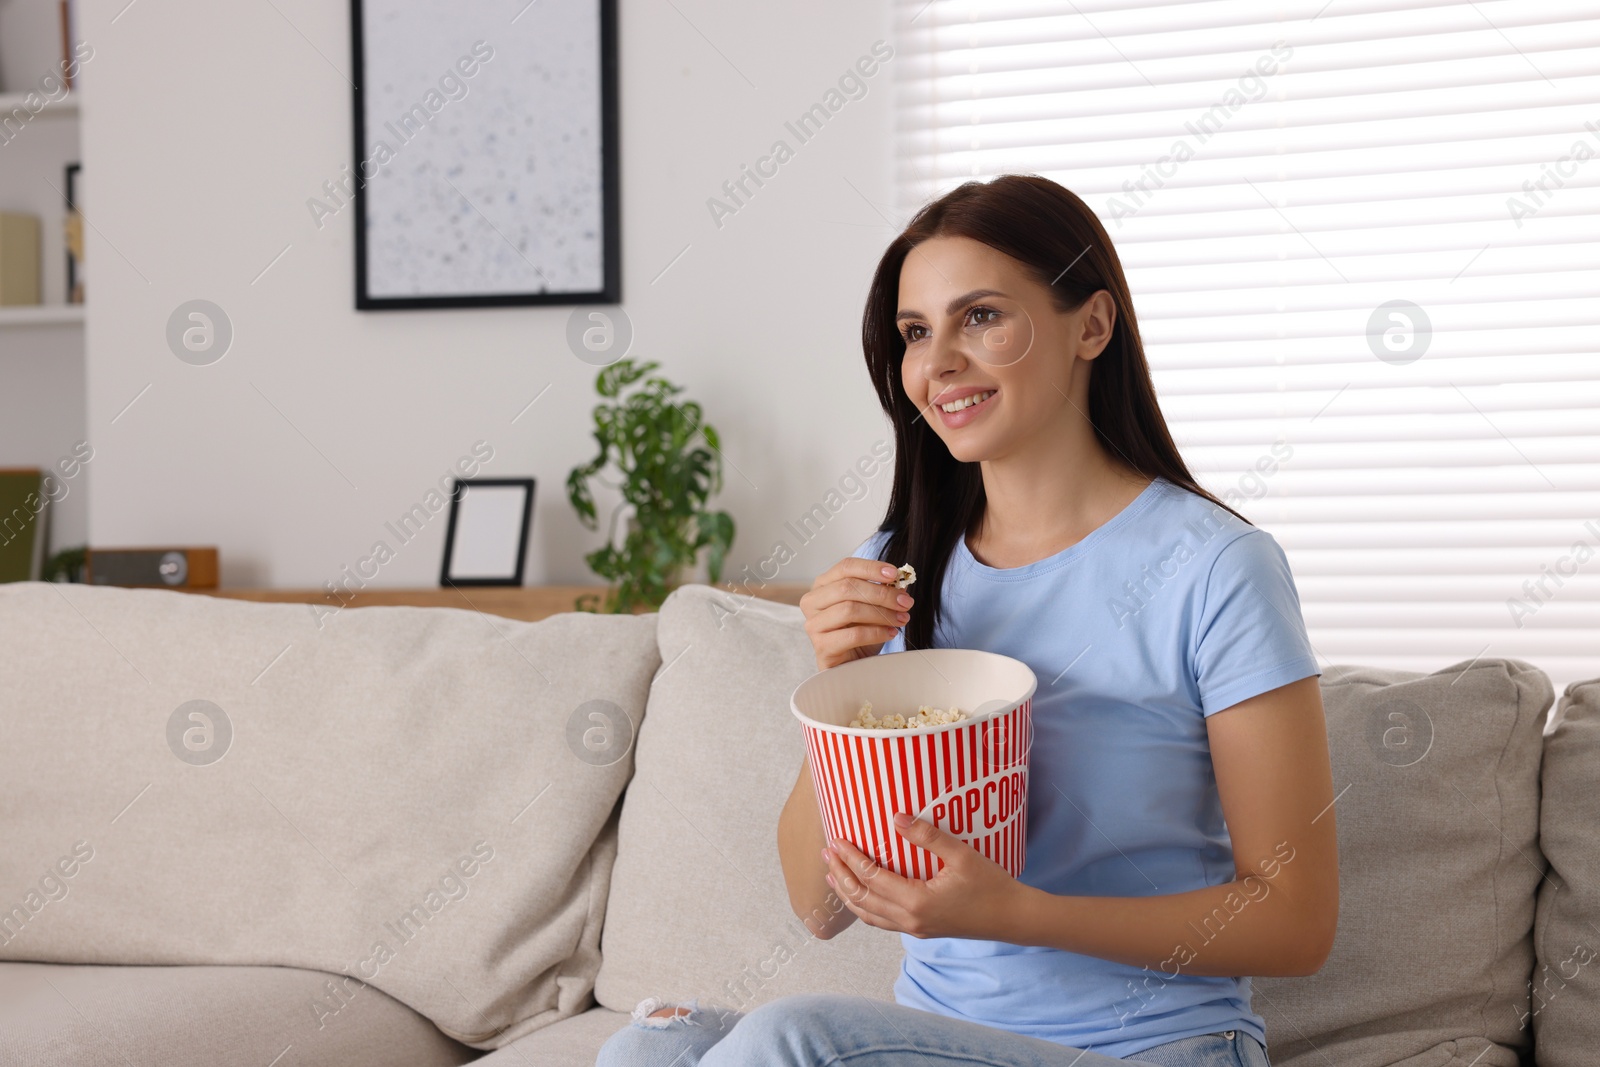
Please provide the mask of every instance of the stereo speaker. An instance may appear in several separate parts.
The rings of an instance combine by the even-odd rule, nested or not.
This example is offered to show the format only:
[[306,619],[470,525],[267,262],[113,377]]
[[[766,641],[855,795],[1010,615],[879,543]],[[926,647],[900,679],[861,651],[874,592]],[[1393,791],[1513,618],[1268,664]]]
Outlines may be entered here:
[[214,547],[190,547],[162,548],[139,548],[88,549],[84,578],[91,584],[131,587],[157,587],[195,589],[214,589],[218,587],[218,550]]

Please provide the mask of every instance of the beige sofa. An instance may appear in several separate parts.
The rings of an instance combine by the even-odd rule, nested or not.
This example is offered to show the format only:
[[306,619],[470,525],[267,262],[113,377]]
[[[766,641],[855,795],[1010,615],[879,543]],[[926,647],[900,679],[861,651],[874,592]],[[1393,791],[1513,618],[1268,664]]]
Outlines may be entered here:
[[[585,1065],[646,996],[747,1009],[786,994],[833,990],[889,1000],[900,954],[898,936],[857,923],[832,942],[813,939],[789,909],[773,844],[775,819],[798,770],[803,747],[786,696],[815,667],[798,610],[694,585],[678,590],[658,614],[634,617],[564,615],[533,624],[449,609],[362,607],[320,620],[305,606],[248,603],[166,592],[22,583],[0,591],[0,1063],[39,1065]],[[1600,681],[1567,687],[1559,726],[1545,734],[1555,695],[1545,674],[1518,660],[1483,658],[1423,674],[1330,665],[1322,676],[1337,794],[1343,901],[1338,941],[1326,967],[1308,979],[1255,979],[1254,993],[1278,1067],[1594,1067],[1600,1051]]]

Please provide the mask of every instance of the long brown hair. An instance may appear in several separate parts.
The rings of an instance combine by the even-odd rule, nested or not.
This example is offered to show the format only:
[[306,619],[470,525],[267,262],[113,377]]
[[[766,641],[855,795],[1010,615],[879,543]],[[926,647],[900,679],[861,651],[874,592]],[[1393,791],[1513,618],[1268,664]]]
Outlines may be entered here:
[[896,563],[909,562],[918,570],[918,593],[904,632],[906,649],[931,647],[940,606],[943,576],[958,539],[971,530],[986,506],[980,464],[957,461],[902,388],[900,370],[906,344],[896,325],[900,272],[910,249],[934,236],[961,236],[981,242],[1019,262],[1051,292],[1053,306],[1064,313],[1076,309],[1098,290],[1108,290],[1117,312],[1109,345],[1092,363],[1087,414],[1097,438],[1108,451],[1148,478],[1161,476],[1247,520],[1196,483],[1174,443],[1157,402],[1126,279],[1111,240],[1092,210],[1077,196],[1057,183],[1035,175],[1004,175],[987,182],[968,181],[920,209],[881,257],[870,287],[863,316],[862,339],[868,369],[882,407],[893,423],[896,445],[894,486],[886,515],[878,530],[891,532],[879,558]]

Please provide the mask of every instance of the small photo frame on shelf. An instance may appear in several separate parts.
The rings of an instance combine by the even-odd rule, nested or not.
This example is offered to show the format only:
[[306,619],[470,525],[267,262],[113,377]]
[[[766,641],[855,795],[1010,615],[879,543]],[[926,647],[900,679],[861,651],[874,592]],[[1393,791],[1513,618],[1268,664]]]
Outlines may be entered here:
[[441,574],[441,586],[522,586],[535,483],[533,478],[493,478],[489,479],[454,479]]

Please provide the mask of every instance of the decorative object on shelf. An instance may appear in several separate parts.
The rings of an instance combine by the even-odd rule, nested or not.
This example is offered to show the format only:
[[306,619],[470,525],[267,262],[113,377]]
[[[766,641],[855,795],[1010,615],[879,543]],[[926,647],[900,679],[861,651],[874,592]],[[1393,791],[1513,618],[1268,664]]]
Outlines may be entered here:
[[[620,612],[656,609],[696,564],[700,550],[705,548],[710,581],[716,583],[735,535],[735,521],[727,512],[708,510],[709,499],[722,488],[721,452],[716,430],[704,423],[699,403],[672,399],[684,390],[661,377],[645,377],[659,365],[625,358],[601,370],[595,383],[600,396],[615,402],[598,404],[593,411],[599,453],[592,461],[570,471],[567,482],[569,499],[585,527],[598,529],[598,517],[589,482],[609,466],[621,475],[622,503],[612,512],[607,544],[584,558],[594,572],[612,583],[603,609],[598,596],[579,597],[577,610]],[[626,508],[631,514],[621,545],[617,545],[617,523]],[[624,399],[623,390],[636,384],[638,388]]]
[[79,207],[78,188],[81,171],[81,164],[74,162],[65,167],[65,183],[66,213],[64,221],[66,276],[66,304],[82,304],[84,300],[84,257],[83,218]]
[[135,548],[88,548],[86,555],[85,579],[90,584],[130,587],[156,587],[194,589],[217,589],[219,573],[218,550],[214,547],[139,547]]
[[620,302],[616,0],[571,0],[558,4],[527,4],[507,24],[505,4],[482,0],[351,0],[355,162],[325,182],[306,205],[318,230],[354,205],[356,308],[361,310]]
[[42,569],[41,580],[54,582],[79,583],[86,583],[87,546],[77,546],[59,551],[51,556]]
[[40,219],[36,216],[27,214],[0,212],[0,306],[36,305],[40,303]]
[[84,52],[92,53],[92,49],[88,49],[79,32],[80,19],[77,0],[58,0],[62,57],[60,69],[65,86],[70,91],[78,89],[78,74],[81,68],[80,60],[87,57]]
[[536,480],[529,478],[454,479],[441,574],[441,586],[522,586]]
[[0,582],[34,581],[40,579],[48,533],[46,511],[49,501],[44,491],[44,472],[37,468],[0,468]]

